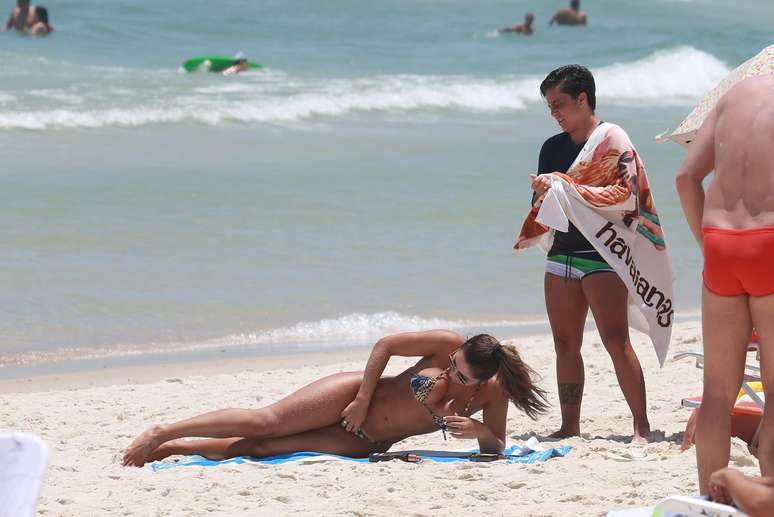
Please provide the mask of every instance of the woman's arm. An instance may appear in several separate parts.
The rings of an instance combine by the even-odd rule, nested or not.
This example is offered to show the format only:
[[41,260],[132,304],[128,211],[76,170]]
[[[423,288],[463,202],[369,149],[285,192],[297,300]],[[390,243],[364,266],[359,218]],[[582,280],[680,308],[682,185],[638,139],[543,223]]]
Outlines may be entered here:
[[437,355],[444,357],[463,344],[463,339],[454,332],[442,330],[435,330],[431,331],[404,333],[388,336],[379,340],[374,347],[366,365],[363,381],[357,395],[359,398],[370,401],[377,384],[391,356],[416,357],[431,357]]
[[485,403],[483,411],[483,421],[481,433],[478,437],[479,446],[481,453],[501,453],[505,447],[506,424],[508,407],[508,400],[504,395],[498,385],[495,390],[499,396],[495,400],[491,400]]
[[508,400],[497,385],[493,390],[496,394],[494,399],[485,402],[483,410],[483,422],[470,417],[458,416],[449,416],[445,418],[446,423],[451,435],[457,438],[478,439],[480,452],[501,454],[505,447],[506,420],[507,418]]
[[342,413],[342,417],[346,422],[346,429],[351,432],[357,432],[365,419],[370,402],[379,380],[391,356],[420,357],[445,356],[463,344],[463,339],[456,333],[443,330],[402,333],[380,339],[373,348],[366,365],[361,385],[355,398]]

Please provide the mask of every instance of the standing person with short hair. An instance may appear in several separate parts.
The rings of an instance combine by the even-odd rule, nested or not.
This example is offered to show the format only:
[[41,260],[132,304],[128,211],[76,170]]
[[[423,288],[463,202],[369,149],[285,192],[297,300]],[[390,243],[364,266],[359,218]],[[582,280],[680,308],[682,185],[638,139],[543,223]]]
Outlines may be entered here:
[[[561,428],[551,436],[561,438],[580,435],[580,415],[585,375],[581,349],[586,318],[590,308],[604,345],[613,362],[618,382],[633,416],[633,442],[646,442],[651,433],[647,414],[645,382],[641,366],[630,341],[627,308],[629,293],[623,281],[578,228],[570,222],[567,232],[555,231],[552,246],[548,252],[544,280],[546,306],[555,344],[557,381],[562,420]],[[596,103],[594,78],[589,70],[579,65],[567,65],[551,71],[540,86],[541,93],[546,100],[552,117],[558,122],[562,132],[545,141],[539,155],[538,174],[532,176],[534,214],[543,198],[551,187],[551,173],[580,181],[588,179],[573,174],[588,174],[571,168],[590,137],[601,123],[595,113]],[[612,170],[605,172],[592,171],[593,181],[578,186],[591,196],[627,198],[640,192],[646,201],[653,201],[646,186],[644,170],[634,148],[610,148],[608,162]],[[625,131],[615,126],[604,133],[628,141]],[[525,248],[524,229],[514,249]],[[643,183],[637,184],[639,174]]]
[[[697,459],[701,494],[708,494],[710,474],[727,466],[730,453],[731,411],[743,380],[747,348],[752,329],[756,329],[760,345],[761,371],[766,401],[774,397],[774,269],[772,265],[774,248],[774,74],[743,80],[728,91],[702,124],[677,175],[676,185],[687,221],[704,254],[702,313],[704,357],[704,383],[702,405],[696,428]],[[774,477],[774,408],[766,403],[760,434],[758,453],[762,475]],[[715,173],[705,193],[703,181],[714,169]]]

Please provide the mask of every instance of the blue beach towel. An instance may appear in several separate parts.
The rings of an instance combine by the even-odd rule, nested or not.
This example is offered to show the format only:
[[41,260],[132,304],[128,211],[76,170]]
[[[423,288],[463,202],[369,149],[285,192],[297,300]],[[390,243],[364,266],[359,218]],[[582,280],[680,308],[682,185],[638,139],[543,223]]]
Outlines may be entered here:
[[[258,458],[242,456],[220,461],[210,460],[198,455],[193,455],[175,459],[167,459],[149,464],[150,468],[155,471],[165,470],[171,468],[197,466],[202,467],[210,467],[224,465],[237,465],[253,463],[269,465],[274,465],[292,462],[315,463],[323,461],[345,461],[361,463],[369,463],[368,458],[356,458],[316,452],[305,451]],[[510,444],[503,452],[508,457],[502,462],[507,463],[529,464],[546,461],[551,458],[566,456],[573,447],[569,446],[551,448],[536,451],[528,447],[523,447],[516,444]],[[446,451],[410,451],[423,459],[436,462],[449,462],[470,461],[465,457],[451,457],[432,454],[435,453],[442,454]],[[478,453],[479,449],[467,449],[453,452],[462,453]]]

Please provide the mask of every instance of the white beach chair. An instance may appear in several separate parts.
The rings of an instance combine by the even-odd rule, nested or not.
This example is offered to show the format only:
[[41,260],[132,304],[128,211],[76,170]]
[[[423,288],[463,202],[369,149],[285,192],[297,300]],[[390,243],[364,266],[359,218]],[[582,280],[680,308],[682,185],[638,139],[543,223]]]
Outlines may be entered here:
[[607,512],[607,517],[747,517],[747,515],[734,507],[709,501],[702,498],[678,496],[665,498],[654,507],[647,507]]
[[47,447],[41,439],[34,435],[22,433],[0,433],[0,517],[31,517],[35,514],[38,500],[48,462],[49,452]]
[[[741,387],[762,410],[764,406],[764,401],[760,397],[748,383],[761,381],[760,367],[755,365],[746,363],[745,368],[742,385]],[[673,356],[673,360],[677,361],[686,358],[695,358],[695,365],[697,369],[704,369],[704,358],[703,354],[691,352],[678,352]],[[682,406],[687,408],[694,409],[700,407],[701,402],[693,398],[686,398],[681,401]]]
[[[743,379],[742,388],[762,409],[764,405],[763,401],[750,387],[747,383],[752,382],[761,382],[760,367],[753,364],[746,363]],[[673,355],[673,360],[676,361],[686,358],[695,358],[695,365],[697,369],[704,369],[704,355],[700,353],[690,352],[678,352]],[[760,364],[760,353],[757,334],[753,331],[747,350],[748,352],[756,352],[756,359]],[[695,409],[700,406],[700,402],[684,399],[683,402],[683,407]]]

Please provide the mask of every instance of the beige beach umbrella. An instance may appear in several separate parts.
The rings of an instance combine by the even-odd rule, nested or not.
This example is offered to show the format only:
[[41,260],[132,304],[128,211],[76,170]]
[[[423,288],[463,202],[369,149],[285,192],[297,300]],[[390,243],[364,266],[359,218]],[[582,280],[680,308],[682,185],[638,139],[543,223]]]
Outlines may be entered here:
[[689,115],[685,118],[676,130],[670,134],[665,136],[663,134],[656,137],[658,141],[670,140],[687,147],[694,138],[704,120],[720,99],[735,83],[747,78],[774,73],[774,45],[770,45],[754,57],[745,62],[730,73],[709,93],[705,96]]

